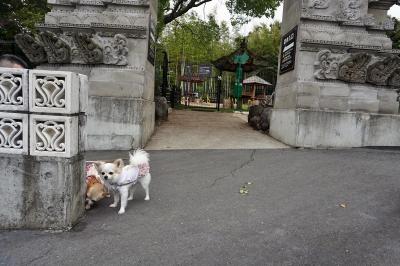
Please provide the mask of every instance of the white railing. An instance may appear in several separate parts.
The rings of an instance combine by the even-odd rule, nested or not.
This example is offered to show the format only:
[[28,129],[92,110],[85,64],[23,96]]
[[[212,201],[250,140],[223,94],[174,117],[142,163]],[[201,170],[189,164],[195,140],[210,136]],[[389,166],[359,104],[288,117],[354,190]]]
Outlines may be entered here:
[[84,150],[85,132],[84,126],[88,95],[88,80],[86,76],[70,72],[0,68],[0,153],[39,156],[49,156],[71,158]]

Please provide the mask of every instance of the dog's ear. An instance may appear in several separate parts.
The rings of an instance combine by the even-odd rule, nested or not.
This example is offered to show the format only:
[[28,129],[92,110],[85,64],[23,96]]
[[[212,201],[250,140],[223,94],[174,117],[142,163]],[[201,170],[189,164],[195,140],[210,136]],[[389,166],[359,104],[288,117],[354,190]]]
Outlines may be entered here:
[[94,162],[94,166],[98,172],[102,172],[101,171],[102,168],[105,163],[106,162],[100,161],[96,161],[98,162]]
[[122,159],[118,159],[114,161],[114,164],[119,168],[120,168],[124,167],[124,163]]

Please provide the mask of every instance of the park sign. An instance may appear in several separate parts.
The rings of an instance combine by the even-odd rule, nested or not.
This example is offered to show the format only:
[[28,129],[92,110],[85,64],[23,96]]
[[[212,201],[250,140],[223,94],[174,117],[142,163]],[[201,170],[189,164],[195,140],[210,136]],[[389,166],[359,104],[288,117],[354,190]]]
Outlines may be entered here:
[[199,65],[199,76],[204,78],[208,78],[212,76],[212,65],[206,64],[203,64]]
[[150,63],[154,66],[155,62],[156,50],[156,40],[155,33],[156,29],[154,28],[156,27],[154,21],[153,23],[152,19],[150,15],[149,21],[149,25],[148,42],[148,53],[147,58]]
[[297,34],[298,28],[297,26],[294,28],[282,37],[281,46],[280,73],[281,75],[290,71],[294,70],[295,66],[296,48]]

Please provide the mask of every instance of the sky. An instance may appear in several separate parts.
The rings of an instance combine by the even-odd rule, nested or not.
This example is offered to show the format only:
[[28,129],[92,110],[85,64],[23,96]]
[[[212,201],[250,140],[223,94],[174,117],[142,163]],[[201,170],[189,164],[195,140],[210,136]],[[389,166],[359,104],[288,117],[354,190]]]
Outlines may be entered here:
[[[224,21],[229,22],[231,17],[225,5],[225,0],[215,0],[202,6],[196,8],[195,10],[201,18],[206,18],[207,14],[214,13],[216,14],[216,18],[219,22]],[[256,26],[262,23],[269,24],[275,20],[282,21],[282,11],[283,9],[282,4],[275,13],[275,17],[272,19],[262,18],[258,19],[254,19],[248,24],[242,26],[240,32],[242,35],[246,35]],[[400,19],[400,6],[393,6],[389,12],[390,16]]]

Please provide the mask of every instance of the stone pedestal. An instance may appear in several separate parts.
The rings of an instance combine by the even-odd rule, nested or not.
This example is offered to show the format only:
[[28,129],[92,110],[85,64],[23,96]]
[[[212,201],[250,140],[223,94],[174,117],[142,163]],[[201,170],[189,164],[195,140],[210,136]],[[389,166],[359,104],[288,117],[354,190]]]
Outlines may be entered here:
[[354,1],[346,0],[285,0],[282,28],[283,35],[280,71],[278,79],[274,109],[272,114],[270,134],[277,139],[294,146],[303,147],[349,147],[372,146],[400,146],[400,132],[397,130],[400,124],[398,95],[397,90],[400,86],[400,61],[397,50],[392,50],[391,40],[386,36],[385,31],[393,29],[393,20],[386,15],[389,8],[398,1],[392,0],[376,1],[358,0]]
[[39,69],[70,71],[87,75],[89,80],[89,91],[88,120],[87,132],[88,136],[87,150],[127,150],[144,146],[154,131],[154,84],[155,72],[154,63],[155,47],[154,38],[157,15],[157,0],[118,0],[102,1],[80,0],[48,0],[52,11],[46,14],[45,23],[37,26],[40,32],[37,36],[19,35],[16,39],[19,45],[32,62],[40,63]]
[[84,158],[80,155],[69,158],[45,157],[40,157],[21,155],[12,155],[0,154],[0,175],[2,184],[0,187],[0,192],[2,196],[0,203],[0,229],[19,229],[23,228],[36,229],[68,229],[72,227],[84,213],[84,197],[85,191],[84,174]]
[[20,70],[0,68],[0,102],[0,193],[2,197],[0,204],[0,229],[28,228],[33,229],[67,229],[77,222],[84,210],[85,183],[84,162],[84,149],[86,141],[86,118],[85,114],[87,107],[87,77],[76,73],[36,70]]

